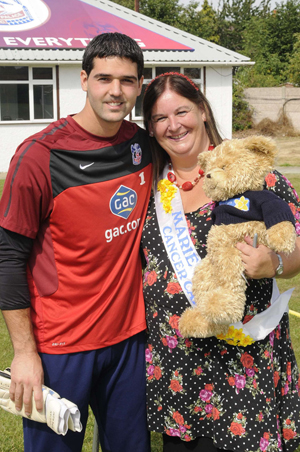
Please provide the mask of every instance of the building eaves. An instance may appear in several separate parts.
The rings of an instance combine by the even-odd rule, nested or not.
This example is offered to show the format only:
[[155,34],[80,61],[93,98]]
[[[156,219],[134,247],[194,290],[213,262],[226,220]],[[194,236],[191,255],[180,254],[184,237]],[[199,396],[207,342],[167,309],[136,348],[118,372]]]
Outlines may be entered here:
[[7,48],[0,48],[0,62],[38,62],[49,63],[53,64],[53,62],[67,62],[72,63],[81,62],[84,50],[85,49],[41,49]]
[[[228,58],[225,53],[220,54],[219,58],[210,59],[205,53],[195,48],[195,52],[169,51],[144,51],[145,64],[150,65],[154,64],[161,65],[169,64],[170,65],[183,65],[185,64],[197,66],[202,65],[227,65],[236,66],[254,64],[248,59],[242,60],[238,58],[233,58],[231,54]],[[47,64],[59,63],[64,64],[81,63],[84,49],[2,49],[0,51],[0,63],[13,63],[17,64],[22,62],[33,63],[37,62]]]

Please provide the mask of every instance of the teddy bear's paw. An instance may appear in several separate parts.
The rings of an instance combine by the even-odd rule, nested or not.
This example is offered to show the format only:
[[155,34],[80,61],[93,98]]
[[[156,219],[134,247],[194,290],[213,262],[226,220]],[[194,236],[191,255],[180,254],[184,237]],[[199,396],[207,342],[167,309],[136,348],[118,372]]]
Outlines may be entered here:
[[226,335],[228,331],[229,326],[228,324],[224,324],[222,325],[216,325],[215,328],[215,336],[222,335]]
[[294,226],[291,222],[285,221],[280,223],[273,226],[267,230],[267,234],[269,246],[274,250],[278,252],[281,252],[286,254],[290,254],[295,249],[296,234]]
[[245,301],[245,291],[227,291],[223,288],[218,290],[214,291],[206,295],[205,303],[201,303],[199,306],[199,309],[202,315],[210,322],[218,325],[223,324],[227,324],[234,323],[240,321],[243,317],[244,313]]
[[179,321],[179,331],[183,337],[190,337],[203,338],[208,337],[215,336],[215,326],[206,320],[201,314],[197,308],[188,308],[182,315]]

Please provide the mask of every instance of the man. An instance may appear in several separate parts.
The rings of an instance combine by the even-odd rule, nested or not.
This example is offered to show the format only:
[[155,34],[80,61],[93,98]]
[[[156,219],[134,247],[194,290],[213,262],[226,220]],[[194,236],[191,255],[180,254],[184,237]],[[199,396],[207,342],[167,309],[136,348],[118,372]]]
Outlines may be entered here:
[[150,191],[152,167],[145,132],[136,125],[123,120],[131,111],[142,88],[143,54],[138,45],[128,36],[117,33],[107,33],[95,37],[87,47],[83,59],[81,75],[82,89],[87,93],[85,106],[81,112],[55,122],[42,131],[25,140],[18,148],[9,169],[0,206],[0,305],[13,343],[14,357],[11,366],[12,379],[10,396],[19,411],[24,403],[25,411],[30,418],[32,391],[38,411],[42,408],[42,382],[79,406],[83,428],[82,433],[68,432],[65,437],[56,435],[44,424],[39,424],[24,418],[24,436],[25,452],[50,452],[81,451],[89,404],[92,408],[98,424],[102,451],[118,452],[149,451],[149,436],[147,431],[145,408],[144,339],[145,321],[139,248],[140,237]]

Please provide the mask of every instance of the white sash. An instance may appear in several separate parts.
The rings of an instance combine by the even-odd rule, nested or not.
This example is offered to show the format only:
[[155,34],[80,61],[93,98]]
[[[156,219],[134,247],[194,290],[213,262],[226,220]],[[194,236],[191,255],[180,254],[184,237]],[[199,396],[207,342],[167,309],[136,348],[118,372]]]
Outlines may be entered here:
[[[194,297],[192,291],[192,279],[195,267],[201,260],[194,246],[190,236],[183,208],[180,194],[178,188],[171,203],[172,209],[171,213],[166,213],[160,200],[161,194],[156,188],[155,193],[155,201],[156,213],[162,239],[170,260],[182,289],[191,305],[195,306]],[[168,166],[164,170],[162,178],[167,179]]]
[[280,294],[278,286],[275,278],[273,278],[273,287],[271,300],[271,304],[267,309],[256,315],[248,322],[246,324],[242,324],[242,322],[238,322],[230,325],[237,330],[241,330],[245,337],[249,336],[255,341],[262,340],[270,333],[274,330],[279,323],[284,313],[288,311],[288,304],[292,294],[294,287],[288,290],[281,294]]
[[[190,236],[178,188],[171,202],[172,210],[169,214],[165,212],[161,199],[161,194],[155,187],[155,201],[156,213],[162,239],[170,261],[172,265],[182,289],[191,305],[196,306],[192,290],[192,279],[195,267],[201,260],[195,248]],[[288,311],[288,303],[294,289],[290,289],[282,294],[280,294],[275,278],[273,278],[273,288],[271,300],[271,305],[264,311],[254,316],[250,321],[245,324],[238,322],[230,325],[227,335],[217,337],[235,345],[251,344],[252,342],[264,339],[270,332],[274,330],[279,323],[284,313]],[[168,170],[168,166],[166,166],[160,179],[167,179]],[[243,339],[249,338],[248,342]]]

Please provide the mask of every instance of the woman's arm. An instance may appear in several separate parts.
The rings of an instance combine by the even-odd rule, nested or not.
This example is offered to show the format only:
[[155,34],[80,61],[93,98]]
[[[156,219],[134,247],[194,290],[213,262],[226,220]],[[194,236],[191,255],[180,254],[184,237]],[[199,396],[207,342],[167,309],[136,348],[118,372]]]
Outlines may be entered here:
[[276,270],[279,265],[279,259],[275,252],[265,246],[258,243],[258,247],[253,249],[253,240],[249,237],[244,239],[246,243],[238,243],[237,248],[242,252],[242,258],[245,268],[245,275],[250,278],[256,279],[276,277],[286,279],[296,276],[300,271],[300,222],[299,220],[300,206],[299,198],[294,188],[287,178],[277,171],[269,174],[265,181],[265,189],[274,193],[288,204],[295,218],[297,238],[295,249],[289,256],[279,253],[282,259],[283,265],[283,271],[281,275],[276,275]]

